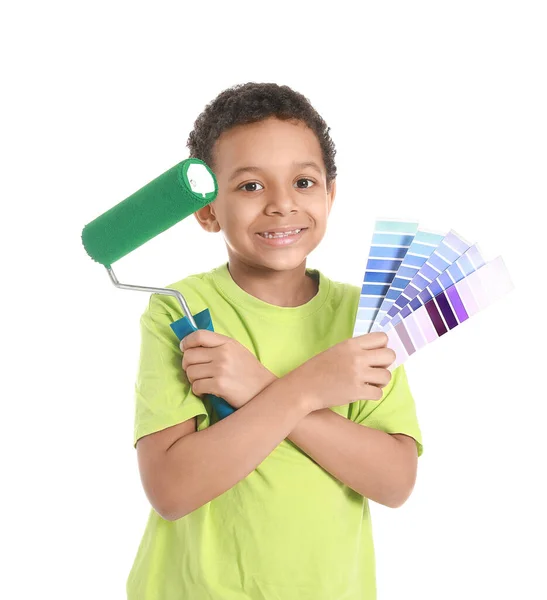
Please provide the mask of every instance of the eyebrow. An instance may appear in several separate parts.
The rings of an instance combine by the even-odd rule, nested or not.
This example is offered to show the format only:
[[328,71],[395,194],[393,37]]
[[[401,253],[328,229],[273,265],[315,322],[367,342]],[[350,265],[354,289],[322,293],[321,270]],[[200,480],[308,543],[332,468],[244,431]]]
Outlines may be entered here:
[[[255,166],[245,166],[237,169],[233,172],[229,179],[230,182],[243,172],[260,172],[262,168]],[[315,162],[311,161],[304,162],[293,162],[291,166],[303,168],[309,167],[314,169],[320,174],[322,174],[322,170]]]

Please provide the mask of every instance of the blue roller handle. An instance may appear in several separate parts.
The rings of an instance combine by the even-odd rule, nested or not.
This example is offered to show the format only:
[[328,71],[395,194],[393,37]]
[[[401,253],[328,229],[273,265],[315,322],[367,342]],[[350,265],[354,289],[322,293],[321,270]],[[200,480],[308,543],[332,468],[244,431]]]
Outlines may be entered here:
[[[217,413],[220,420],[224,418],[236,410],[231,405],[223,399],[211,394],[206,395],[211,401],[213,407]],[[179,342],[195,330],[186,317],[184,317],[170,324],[170,325],[179,340]],[[193,317],[199,329],[207,329],[214,332],[212,321],[209,310],[206,309],[192,316]]]

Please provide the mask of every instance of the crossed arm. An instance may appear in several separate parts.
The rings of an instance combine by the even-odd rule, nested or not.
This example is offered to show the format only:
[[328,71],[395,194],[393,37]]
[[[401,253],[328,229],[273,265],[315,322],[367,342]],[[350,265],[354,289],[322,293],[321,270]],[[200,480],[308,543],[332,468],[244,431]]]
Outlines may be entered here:
[[392,508],[399,507],[408,499],[415,485],[417,469],[417,451],[415,439],[403,434],[390,434],[358,424],[328,409],[324,409],[309,414],[299,422],[288,438],[317,463],[339,480],[362,495]]
[[310,413],[297,423],[288,438],[318,464],[340,481],[362,495],[392,508],[399,507],[408,499],[415,485],[417,470],[417,451],[415,439],[403,434],[391,434],[356,423],[329,409],[323,409]]
[[[363,496],[390,507],[398,507],[404,503],[412,492],[416,479],[418,454],[415,440],[407,435],[397,433],[391,434],[353,422],[330,409],[326,408],[308,412],[293,425],[285,436],[319,465],[337,479]],[[185,352],[182,365],[191,381],[194,390],[198,392],[210,392],[214,383],[218,394],[236,407],[258,398],[272,385],[275,389],[281,380],[259,361],[257,357],[237,341],[214,332],[201,331],[190,334],[180,345]],[[295,392],[302,387],[299,381]]]
[[361,495],[383,505],[395,508],[404,503],[414,487],[417,465],[417,449],[415,440],[403,434],[391,434],[353,422],[330,409],[316,409],[314,391],[308,391],[298,369],[279,378],[269,371],[248,351],[231,340],[233,350],[220,353],[213,348],[203,347],[203,340],[224,344],[230,339],[215,333],[200,330],[189,335],[183,342],[194,336],[195,349],[185,351],[182,365],[191,383],[194,394],[212,393],[239,407],[232,415],[200,431],[196,431],[196,418],[140,438],[137,447],[142,481],[151,504],[165,519],[174,520],[180,518],[231,488],[256,468],[283,440],[288,439],[334,477]]

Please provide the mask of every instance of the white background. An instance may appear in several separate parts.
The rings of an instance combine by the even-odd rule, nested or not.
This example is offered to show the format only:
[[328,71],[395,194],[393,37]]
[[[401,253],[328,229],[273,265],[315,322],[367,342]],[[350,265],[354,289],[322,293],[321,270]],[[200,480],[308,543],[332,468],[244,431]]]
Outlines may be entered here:
[[[269,81],[290,85],[307,96],[329,124],[337,148],[338,192],[325,239],[307,262],[333,279],[360,284],[375,217],[411,217],[436,230],[452,228],[482,249],[488,259],[502,254],[517,289],[407,362],[407,372],[417,405],[425,448],[414,493],[404,506],[395,510],[372,504],[377,559],[379,600],[546,599],[546,562],[545,321],[536,310],[545,300],[544,248],[547,150],[546,17],[544,2],[452,2],[330,3],[193,2],[20,2],[2,10],[0,32],[3,83],[1,120],[2,168],[2,365],[1,504],[2,595],[9,598],[124,599],[125,582],[146,524],[149,506],[141,486],[133,446],[133,391],[139,348],[139,319],[149,295],[115,289],[103,268],[88,257],[79,240],[84,225],[187,156],[186,139],[198,114],[220,91],[238,82]],[[190,217],[116,263],[120,282],[162,286],[221,264],[227,257],[221,235],[206,234]]]

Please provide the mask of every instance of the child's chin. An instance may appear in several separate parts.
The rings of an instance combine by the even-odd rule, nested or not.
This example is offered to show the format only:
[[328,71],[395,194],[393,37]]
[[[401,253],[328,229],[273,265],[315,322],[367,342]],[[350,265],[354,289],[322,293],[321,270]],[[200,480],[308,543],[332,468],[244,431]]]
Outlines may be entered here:
[[256,257],[257,261],[264,265],[266,267],[277,270],[284,271],[293,270],[299,267],[307,258],[307,254],[301,250],[297,252],[291,251],[283,254],[285,255],[272,253],[268,256],[266,256],[262,253],[261,255]]

